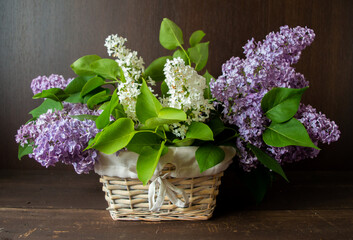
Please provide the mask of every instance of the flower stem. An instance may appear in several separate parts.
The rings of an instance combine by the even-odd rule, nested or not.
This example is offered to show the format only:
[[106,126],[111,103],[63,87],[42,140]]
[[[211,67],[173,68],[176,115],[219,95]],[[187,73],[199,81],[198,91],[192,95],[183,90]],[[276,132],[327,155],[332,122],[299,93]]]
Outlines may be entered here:
[[180,46],[181,48],[185,54],[188,59],[189,64],[191,67],[191,61],[189,56],[186,51],[182,46],[181,44]]

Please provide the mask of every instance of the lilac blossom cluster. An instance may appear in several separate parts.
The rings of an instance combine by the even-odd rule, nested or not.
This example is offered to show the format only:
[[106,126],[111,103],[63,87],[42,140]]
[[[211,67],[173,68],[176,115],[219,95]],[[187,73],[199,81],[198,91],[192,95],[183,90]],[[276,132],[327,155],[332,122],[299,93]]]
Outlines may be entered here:
[[42,165],[46,167],[50,166],[54,166],[57,162],[61,162],[65,164],[72,164],[74,167],[76,172],[80,174],[83,173],[87,173],[92,170],[97,159],[97,152],[94,150],[82,151],[87,147],[89,140],[95,136],[98,131],[93,121],[89,120],[85,121],[81,121],[67,116],[59,112],[49,113],[50,117],[59,118],[52,124],[48,124],[34,141],[34,147],[32,157]]
[[[29,157],[33,158],[43,166],[47,167],[52,166],[59,162],[66,164],[72,164],[77,173],[87,173],[93,169],[95,163],[98,159],[97,151],[92,149],[83,151],[87,146],[90,139],[94,137],[99,131],[96,127],[94,121],[90,120],[81,121],[72,117],[76,115],[99,115],[99,111],[95,111],[88,109],[87,105],[81,104],[63,103],[63,109],[54,111],[48,109],[48,112],[41,115],[35,120],[22,125],[15,136],[16,142],[22,146],[31,145],[33,149],[33,153],[29,154]],[[53,74],[48,77],[44,76],[40,76],[32,80],[31,88],[34,94],[38,93],[51,88],[58,88],[65,89],[72,79],[65,80],[62,76]]]
[[[246,58],[233,57],[222,66],[222,74],[216,81],[212,80],[210,84],[212,94],[217,100],[216,105],[221,106],[223,110],[222,111],[224,122],[237,126],[240,136],[236,141],[241,164],[245,170],[249,170],[258,163],[257,158],[247,150],[246,143],[250,143],[270,153],[278,162],[290,162],[309,157],[314,157],[318,154],[317,150],[308,148],[289,146],[291,147],[278,148],[270,147],[264,144],[262,140],[262,135],[266,127],[270,122],[263,114],[261,107],[261,101],[264,95],[270,90],[275,87],[296,88],[303,88],[309,85],[302,74],[296,72],[291,65],[297,63],[303,50],[312,43],[315,37],[313,30],[301,27],[291,28],[287,26],[282,26],[279,32],[273,32],[267,35],[264,41],[256,43],[253,38],[243,47]],[[340,133],[336,124],[327,119],[325,115],[316,112],[314,108],[302,105],[296,117],[303,123],[314,143],[329,143],[338,139]]]
[[68,84],[74,79],[72,78],[70,78],[66,80],[63,76],[55,74],[51,74],[49,77],[45,76],[39,76],[31,81],[31,88],[34,95],[39,93],[43,91],[43,90],[47,90],[51,88],[58,88],[65,89]]
[[57,111],[48,110],[48,112],[39,116],[39,118],[24,125],[19,129],[16,138],[16,142],[23,146],[26,144],[32,145],[33,149],[33,153],[29,154],[29,157],[33,158],[43,166],[47,167],[52,166],[59,162],[73,165],[77,173],[87,173],[93,169],[95,163],[98,159],[97,150],[92,150],[83,151],[87,146],[90,139],[94,137],[99,131],[92,120],[87,120],[81,121],[70,116],[75,115],[79,115],[83,114],[98,115],[96,111],[89,110],[86,105],[80,104],[65,104],[63,110]]

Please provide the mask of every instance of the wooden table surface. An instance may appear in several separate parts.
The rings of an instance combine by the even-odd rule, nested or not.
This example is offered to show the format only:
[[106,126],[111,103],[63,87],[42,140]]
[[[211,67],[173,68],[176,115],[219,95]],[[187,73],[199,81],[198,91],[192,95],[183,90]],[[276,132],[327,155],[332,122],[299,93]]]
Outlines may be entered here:
[[291,182],[287,183],[280,181],[276,182],[263,202],[257,206],[250,202],[246,190],[238,184],[232,174],[228,174],[224,177],[220,195],[217,200],[217,207],[212,219],[205,221],[188,222],[182,221],[158,222],[139,222],[113,221],[105,209],[107,205],[99,181],[99,176],[94,174],[84,175],[77,175],[69,171],[45,170],[0,170],[0,240],[19,239],[265,239],[353,239],[353,172],[287,172]]

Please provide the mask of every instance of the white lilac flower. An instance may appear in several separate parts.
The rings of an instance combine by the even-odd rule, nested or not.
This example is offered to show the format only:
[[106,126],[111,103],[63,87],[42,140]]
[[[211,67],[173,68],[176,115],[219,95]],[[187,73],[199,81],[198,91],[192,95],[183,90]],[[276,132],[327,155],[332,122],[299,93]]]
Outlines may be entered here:
[[175,123],[170,125],[170,128],[175,136],[182,138],[182,139],[185,138],[187,130],[188,130],[188,127],[184,124],[179,123]]
[[141,85],[137,82],[133,81],[127,81],[124,83],[119,83],[118,85],[118,89],[117,93],[119,98],[120,103],[124,106],[124,109],[128,117],[132,119],[136,120],[136,113],[135,111],[137,98],[140,93],[140,89],[139,89]]
[[126,38],[118,37],[118,36],[116,33],[115,35],[111,35],[106,38],[104,46],[108,48],[107,49],[109,56],[118,57],[119,57],[118,55],[124,52],[124,53],[126,52],[126,48],[124,45],[127,40]]
[[[167,61],[164,67],[165,82],[169,88],[168,93],[168,97],[165,97],[162,101],[164,106],[183,110],[187,115],[187,122],[189,125],[192,121],[203,122],[209,117],[210,110],[214,108],[205,97],[204,99],[204,91],[206,87],[206,79],[198,74],[191,66],[185,65],[184,61],[180,58],[175,58]],[[187,130],[187,126],[178,124],[172,124],[170,127],[175,135],[179,137],[184,138]]]
[[[120,103],[124,106],[124,109],[128,117],[134,120],[137,120],[135,109],[136,105],[137,97],[140,93],[141,82],[139,84],[139,80],[144,70],[144,62],[142,57],[138,57],[138,53],[129,49],[124,45],[127,40],[126,38],[122,38],[115,34],[107,37],[105,43],[109,56],[112,56],[116,58],[115,61],[118,63],[124,74],[125,82],[118,83],[118,90],[117,94],[119,98]],[[154,85],[154,81],[149,78],[147,82],[151,85]],[[149,89],[153,92],[151,88]]]

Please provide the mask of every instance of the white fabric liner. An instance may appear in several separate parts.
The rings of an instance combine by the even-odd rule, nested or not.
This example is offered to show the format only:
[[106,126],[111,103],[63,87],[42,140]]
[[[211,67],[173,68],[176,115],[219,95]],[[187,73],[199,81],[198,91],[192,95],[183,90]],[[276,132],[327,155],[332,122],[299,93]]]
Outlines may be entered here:
[[[222,162],[211,168],[201,173],[197,162],[195,158],[195,153],[198,148],[197,146],[189,146],[185,147],[168,147],[168,152],[161,157],[151,180],[153,181],[156,177],[159,177],[159,173],[167,163],[175,164],[176,169],[170,172],[169,176],[177,178],[188,178],[213,175],[222,172],[230,165],[235,154],[235,150],[233,147],[225,146],[221,146],[225,153],[225,158]],[[128,151],[121,151],[117,157],[115,153],[110,155],[99,152],[99,160],[94,169],[97,174],[113,177],[128,178],[137,179],[136,164],[139,155],[137,153]]]
[[[166,195],[175,206],[180,207],[187,207],[189,204],[189,198],[183,189],[177,187],[164,178],[168,176],[179,178],[190,178],[217,174],[227,169],[235,155],[235,149],[231,147],[221,146],[225,153],[225,157],[223,161],[215,166],[201,173],[196,159],[195,158],[195,153],[198,147],[189,146],[187,147],[169,147],[167,154],[161,157],[155,171],[150,183],[148,192],[149,210],[153,212],[158,212],[163,204]],[[127,151],[121,151],[118,155],[114,154],[108,155],[103,153],[99,153],[99,162],[95,166],[95,172],[100,175],[104,175],[114,177],[137,179],[136,164],[139,155],[133,152]],[[176,169],[161,176],[159,175],[161,171],[168,162],[174,165]],[[176,196],[181,195],[184,201]]]

